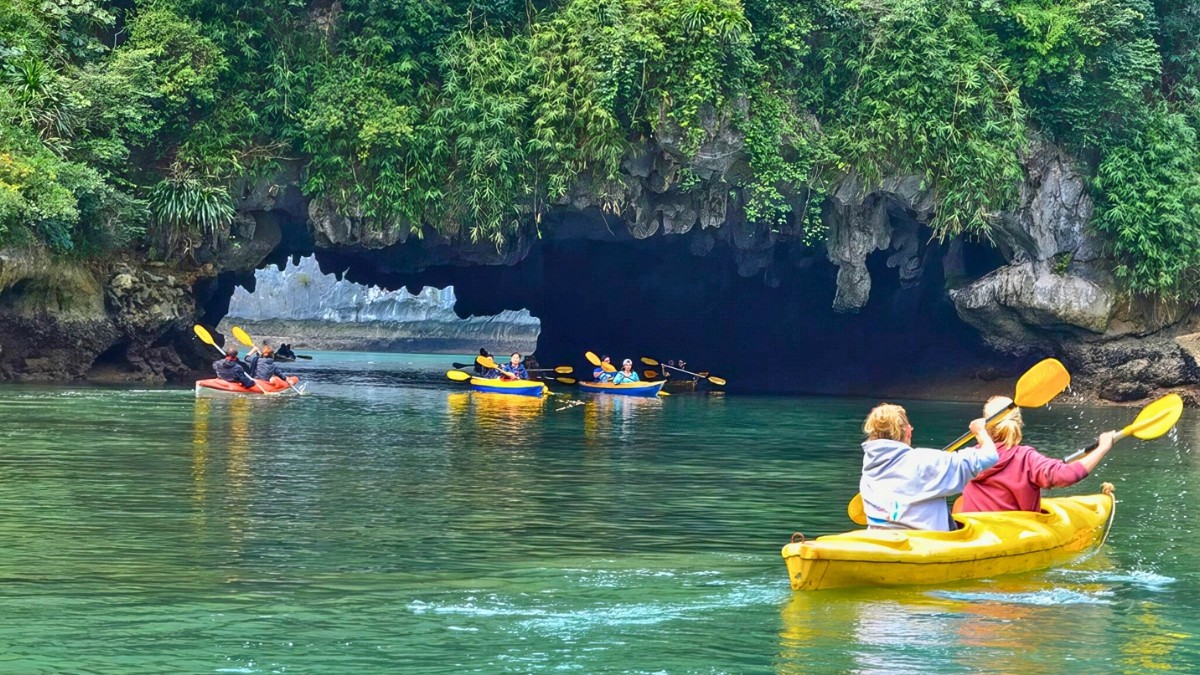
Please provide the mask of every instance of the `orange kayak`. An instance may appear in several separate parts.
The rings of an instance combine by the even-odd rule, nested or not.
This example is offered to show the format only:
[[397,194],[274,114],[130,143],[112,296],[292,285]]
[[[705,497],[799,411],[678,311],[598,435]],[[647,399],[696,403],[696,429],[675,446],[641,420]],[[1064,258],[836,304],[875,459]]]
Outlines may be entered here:
[[291,385],[299,384],[299,378],[295,376],[289,376],[286,381],[273,377],[270,381],[264,380],[254,380],[263,388],[247,388],[238,383],[230,382],[217,378],[206,379],[197,381],[195,385],[196,396],[251,395],[258,395],[271,394],[296,393]]

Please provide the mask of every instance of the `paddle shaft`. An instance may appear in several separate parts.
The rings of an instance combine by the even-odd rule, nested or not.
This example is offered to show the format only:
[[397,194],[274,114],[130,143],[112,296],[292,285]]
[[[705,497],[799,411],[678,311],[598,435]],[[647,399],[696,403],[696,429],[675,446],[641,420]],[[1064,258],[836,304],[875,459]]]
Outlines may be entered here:
[[[988,418],[985,423],[989,429],[1018,407],[1015,401]],[[974,432],[968,431],[943,449],[943,451],[952,452],[960,448],[973,438],[975,437]]]
[[[1099,447],[1099,441],[1086,448],[1077,451],[1063,458],[1063,463],[1070,463],[1077,460],[1094,451]],[[1130,435],[1129,426],[1119,432],[1113,439],[1114,444]]]
[[659,365],[664,368],[668,368],[697,377],[702,378],[707,377],[704,375],[666,364],[660,362]]
[[725,381],[720,378],[715,378],[709,375],[697,373],[673,366],[667,365],[660,362],[659,365],[664,368],[667,368],[691,375],[698,378],[707,379],[718,385],[724,385]]

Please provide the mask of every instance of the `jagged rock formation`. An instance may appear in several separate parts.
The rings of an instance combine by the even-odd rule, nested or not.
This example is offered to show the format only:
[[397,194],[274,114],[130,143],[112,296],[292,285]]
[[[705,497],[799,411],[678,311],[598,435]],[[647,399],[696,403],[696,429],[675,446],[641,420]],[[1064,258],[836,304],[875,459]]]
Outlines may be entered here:
[[471,353],[483,345],[499,354],[511,351],[532,352],[536,347],[541,322],[526,310],[506,311],[494,316],[459,318],[454,310],[456,299],[452,286],[442,289],[427,287],[415,296],[403,288],[393,292],[374,286],[364,286],[323,272],[315,258],[309,255],[295,264],[289,258],[283,270],[273,264],[255,272],[255,291],[237,287],[221,332],[236,324],[256,335],[306,348],[366,351],[410,351],[434,353]]

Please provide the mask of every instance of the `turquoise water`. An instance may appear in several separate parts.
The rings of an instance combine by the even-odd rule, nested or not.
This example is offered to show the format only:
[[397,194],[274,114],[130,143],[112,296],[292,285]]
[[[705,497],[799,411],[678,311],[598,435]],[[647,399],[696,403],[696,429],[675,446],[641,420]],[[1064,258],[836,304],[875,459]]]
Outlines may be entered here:
[[[589,398],[561,385],[546,402],[468,393],[443,377],[452,357],[314,353],[316,360],[289,365],[310,381],[308,397],[196,399],[190,390],[0,386],[0,525],[4,543],[0,560],[0,671],[5,672],[638,672],[1006,672],[1195,670],[1200,667],[1200,572],[1194,502],[1200,475],[1193,449],[1200,429],[1191,410],[1168,438],[1123,441],[1093,476],[1062,494],[1095,492],[1102,480],[1115,483],[1120,501],[1108,547],[1072,568],[930,588],[795,594],[778,551],[796,529],[810,536],[850,529],[844,505],[858,488],[858,424],[873,400],[677,395],[661,399]],[[1128,423],[1137,411],[1060,405],[1026,413],[1029,439],[1052,455],[1089,444],[1098,431]],[[940,446],[962,431],[977,405],[918,402],[909,404],[918,443]]]

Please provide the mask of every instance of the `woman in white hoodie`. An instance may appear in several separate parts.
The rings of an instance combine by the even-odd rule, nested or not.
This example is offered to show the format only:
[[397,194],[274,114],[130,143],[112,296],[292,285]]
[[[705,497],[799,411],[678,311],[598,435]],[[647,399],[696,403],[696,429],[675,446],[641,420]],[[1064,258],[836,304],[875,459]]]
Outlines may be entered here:
[[891,404],[881,404],[871,411],[862,428],[868,439],[862,444],[864,455],[860,489],[869,529],[914,529],[947,531],[954,530],[945,498],[959,493],[974,476],[996,464],[999,458],[995,444],[989,436],[984,418],[971,421],[970,428],[975,435],[980,447],[950,452],[910,446],[913,428],[903,407]]

